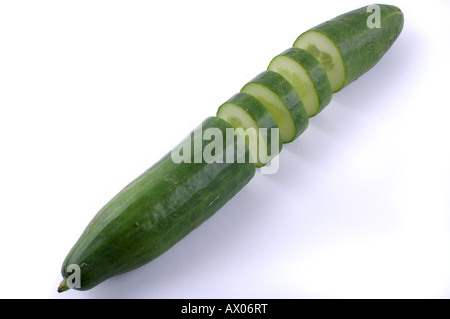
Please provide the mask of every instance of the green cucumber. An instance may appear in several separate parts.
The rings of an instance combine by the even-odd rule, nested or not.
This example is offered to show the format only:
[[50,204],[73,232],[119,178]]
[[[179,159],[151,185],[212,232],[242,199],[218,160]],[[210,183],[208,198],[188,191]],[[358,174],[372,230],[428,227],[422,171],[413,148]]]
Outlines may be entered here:
[[332,97],[332,93],[329,80],[325,70],[319,61],[305,50],[297,48],[290,48],[275,57],[269,64],[268,69],[276,72],[282,75],[294,88],[302,100],[309,117],[315,116],[327,106],[330,102]]
[[290,83],[278,73],[268,70],[261,73],[244,86],[241,90],[241,92],[250,94],[257,98],[269,110],[276,122],[280,130],[281,139],[283,143],[287,143],[291,142],[299,136],[308,126],[309,121],[307,113],[302,101]]
[[[323,23],[307,31],[299,36],[293,45],[308,51],[320,61],[327,72],[333,92],[337,92],[358,78],[374,66],[390,48],[402,30],[404,22],[403,14],[400,9],[394,6],[381,4],[369,7],[366,6],[344,14]],[[379,28],[371,24],[377,12],[371,9],[378,6],[380,15]]]
[[[127,186],[99,211],[87,227],[64,261],[62,268],[63,281],[57,291],[61,292],[71,288],[82,290],[90,289],[111,277],[139,267],[154,259],[172,246],[211,216],[249,182],[255,173],[255,166],[250,163],[238,163],[238,143],[227,141],[226,130],[235,131],[227,122],[216,117],[210,117],[203,122],[201,126],[192,132],[176,150],[186,150],[194,148],[190,157],[191,163],[182,162],[176,165],[170,153]],[[223,155],[223,163],[207,163],[203,161],[196,163],[197,159],[211,143],[201,136],[210,128],[223,133],[223,149],[216,149],[216,153]],[[70,265],[79,265],[81,283],[80,287],[72,287],[67,278],[71,275]],[[235,155],[234,161],[226,164],[225,155],[231,147]],[[246,147],[243,156],[248,156],[248,148]],[[201,148],[191,147],[199,144]]]
[[[217,112],[217,117],[208,118],[172,151],[127,186],[104,206],[91,221],[67,256],[61,269],[63,280],[58,288],[59,293],[69,289],[87,290],[114,276],[142,266],[163,253],[211,216],[247,184],[254,176],[256,166],[261,166],[276,155],[281,149],[281,145],[292,141],[308,127],[309,116],[314,116],[328,104],[331,97],[330,89],[335,92],[356,79],[378,62],[396,39],[403,27],[403,15],[397,7],[379,4],[381,15],[381,28],[368,29],[366,22],[370,15],[365,7],[348,13],[326,22],[302,34],[291,48],[273,59],[268,68],[244,86],[241,91],[222,105]],[[239,134],[238,128],[269,129],[268,134],[255,137],[262,146],[258,151],[250,150],[246,143],[247,136]],[[271,129],[279,128],[279,140],[272,138]],[[73,282],[73,277],[78,268],[80,282]],[[272,150],[275,141],[279,145]],[[256,159],[255,166],[250,159]]]
[[218,108],[217,117],[221,118],[230,123],[236,129],[242,128],[246,140],[248,145],[251,156],[257,167],[261,167],[265,165],[275,156],[281,151],[282,145],[278,130],[278,126],[270,113],[260,101],[251,95],[246,93],[237,93]]

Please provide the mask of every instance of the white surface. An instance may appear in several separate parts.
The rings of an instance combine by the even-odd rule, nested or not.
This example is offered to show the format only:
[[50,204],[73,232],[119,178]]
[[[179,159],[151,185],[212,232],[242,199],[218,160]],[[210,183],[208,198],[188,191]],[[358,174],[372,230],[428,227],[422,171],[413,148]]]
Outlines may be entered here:
[[135,271],[114,278],[89,291],[56,294],[63,259],[94,214],[124,186],[160,158],[255,75],[264,70],[272,57],[289,47],[300,33],[324,20],[373,2],[365,1],[256,1],[205,1],[80,1],[74,2],[52,1],[1,2],[0,9],[0,192],[1,298],[418,298],[450,298],[450,124],[448,73],[449,67],[449,1],[387,1],[400,7],[405,15],[405,27],[395,45],[372,70],[333,97],[332,103],[310,123],[309,129],[293,143],[285,146],[280,158],[280,171],[274,175],[256,175],[250,184],[213,217],[155,261]]

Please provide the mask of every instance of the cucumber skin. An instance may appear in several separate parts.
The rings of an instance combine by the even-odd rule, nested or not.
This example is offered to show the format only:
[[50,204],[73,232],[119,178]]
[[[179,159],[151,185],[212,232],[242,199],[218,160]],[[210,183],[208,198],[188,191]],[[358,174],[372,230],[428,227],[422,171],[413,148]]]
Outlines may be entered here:
[[[163,253],[211,216],[248,183],[255,174],[255,166],[250,163],[194,163],[194,152],[192,152],[192,163],[174,163],[169,153],[127,186],[98,212],[69,253],[62,266],[62,274],[65,279],[71,274],[66,272],[68,265],[73,264],[80,266],[81,287],[76,290],[88,290],[109,278],[142,266]],[[225,144],[225,128],[233,128],[227,122],[216,117],[209,117],[202,124],[203,129],[211,127],[222,129]],[[191,139],[193,145],[194,131],[185,140]],[[203,141],[203,149],[210,141]],[[246,148],[246,159],[248,156],[248,148]],[[236,142],[231,147],[236,148]]]
[[[266,142],[268,153],[271,151],[271,142],[272,138],[271,131],[272,128],[278,128],[278,126],[271,114],[266,108],[258,99],[251,95],[246,93],[237,93],[230,98],[224,103],[220,106],[217,112],[217,116],[220,117],[222,107],[228,103],[234,104],[238,106],[253,118],[253,119],[260,128],[267,128],[267,140]],[[279,146],[277,152],[274,154],[270,154],[268,162],[274,157],[282,151],[282,145],[281,138],[279,138],[278,144]],[[257,167],[261,167],[265,165],[256,165]]]
[[404,22],[404,17],[402,12],[398,7],[390,5],[379,4],[380,10],[380,20],[381,28],[369,28],[367,25],[367,19],[372,13],[367,11],[367,6],[348,12],[333,19],[325,22],[309,30],[320,32],[329,38],[337,47],[341,55],[345,71],[345,78],[344,87],[354,81],[374,66],[384,55],[389,49],[398,37],[403,28]]
[[[331,102],[332,97],[332,93],[330,83],[327,75],[325,70],[318,60],[307,51],[296,47],[292,47],[283,52],[278,56],[285,56],[290,58],[299,64],[306,72],[309,76],[316,90],[318,96],[319,102],[319,108],[317,112],[310,117],[317,115]],[[270,63],[269,66],[270,69]]]
[[294,122],[296,133],[292,140],[285,142],[285,144],[293,141],[306,130],[309,124],[309,118],[302,101],[295,90],[286,79],[274,71],[267,70],[262,72],[255,77],[244,86],[241,91],[245,90],[246,85],[253,83],[258,83],[268,88],[279,97],[287,108]]

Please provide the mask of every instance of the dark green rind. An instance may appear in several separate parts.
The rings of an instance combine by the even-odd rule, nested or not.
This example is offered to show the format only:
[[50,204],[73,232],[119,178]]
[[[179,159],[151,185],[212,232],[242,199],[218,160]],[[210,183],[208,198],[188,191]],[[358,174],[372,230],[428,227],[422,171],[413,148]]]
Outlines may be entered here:
[[[258,75],[245,85],[252,83],[258,83],[266,87],[278,96],[282,101],[288,110],[294,122],[296,133],[293,139],[285,143],[291,142],[294,140],[307,129],[310,121],[302,101],[295,90],[286,79],[279,74],[270,70],[266,70]],[[242,90],[246,87],[244,86]]]
[[317,115],[320,112],[331,102],[332,97],[332,93],[330,83],[327,75],[325,70],[319,61],[307,51],[299,48],[294,47],[286,50],[279,55],[288,57],[300,65],[306,72],[309,76],[316,90],[317,95],[319,100],[319,108],[316,114],[312,115],[313,116]]
[[[163,253],[211,216],[249,182],[255,174],[255,166],[250,163],[194,163],[194,152],[192,152],[191,163],[174,164],[169,153],[125,188],[100,210],[87,227],[64,261],[62,268],[62,274],[65,279],[70,275],[66,271],[69,264],[79,265],[81,270],[81,290],[87,290],[114,276],[142,266]],[[223,133],[225,146],[237,148],[236,143],[225,144],[225,130],[232,127],[224,120],[211,116],[202,123],[203,131],[208,128],[219,128]],[[184,142],[192,141],[192,146],[195,142],[193,131]],[[203,141],[202,150],[207,144],[211,141]],[[195,130],[201,133],[200,127]]]
[[311,29],[312,30],[322,33],[335,43],[341,55],[346,73],[344,87],[351,83],[373,67],[384,55],[389,49],[398,37],[403,28],[404,22],[404,17],[402,12],[397,6],[379,4],[380,10],[380,28],[369,28],[366,21],[373,12],[367,12],[367,6],[348,12],[333,19],[325,22]]
[[[272,129],[278,129],[278,126],[271,114],[261,102],[256,98],[249,94],[245,93],[237,93],[220,106],[217,112],[217,116],[220,117],[220,112],[223,107],[227,104],[233,104],[239,107],[251,117],[255,122],[259,128],[267,128],[267,135],[266,144],[268,152],[269,158],[267,162],[281,152],[282,148],[282,144],[281,139],[279,134],[278,143],[279,146],[275,153],[271,154],[272,146]],[[239,125],[232,125],[235,123],[229,123],[235,128],[239,128]],[[258,167],[265,166],[263,165],[255,165]]]

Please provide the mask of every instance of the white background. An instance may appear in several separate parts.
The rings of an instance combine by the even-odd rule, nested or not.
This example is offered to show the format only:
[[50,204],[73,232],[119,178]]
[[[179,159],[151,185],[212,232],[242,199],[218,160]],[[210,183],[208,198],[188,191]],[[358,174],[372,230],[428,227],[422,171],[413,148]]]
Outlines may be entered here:
[[450,1],[388,1],[400,7],[405,15],[405,28],[389,52],[372,70],[337,94],[323,112],[311,120],[309,129],[293,143],[285,146],[280,156],[280,169],[276,175],[258,175],[219,212],[158,259],[134,271],[111,279],[90,291],[56,294],[62,261],[94,214],[116,193],[166,153],[221,104],[267,66],[273,56],[290,47],[299,34],[321,22],[373,2],[365,1],[255,1],[1,1],[0,6],[0,249],[0,298],[450,298],[450,116],[448,71],[450,66]]

